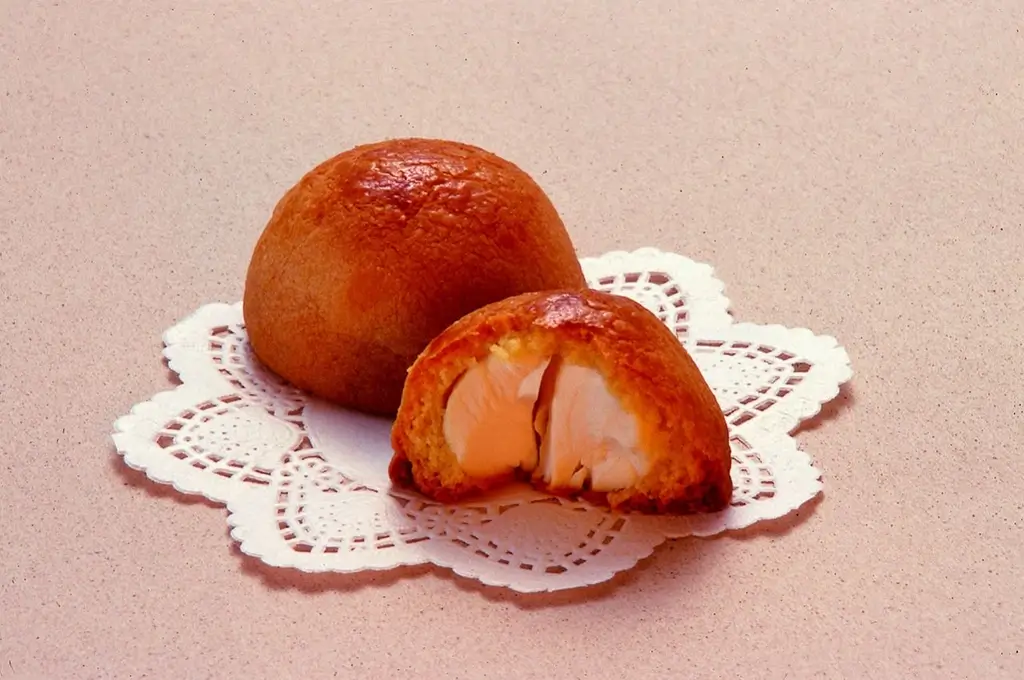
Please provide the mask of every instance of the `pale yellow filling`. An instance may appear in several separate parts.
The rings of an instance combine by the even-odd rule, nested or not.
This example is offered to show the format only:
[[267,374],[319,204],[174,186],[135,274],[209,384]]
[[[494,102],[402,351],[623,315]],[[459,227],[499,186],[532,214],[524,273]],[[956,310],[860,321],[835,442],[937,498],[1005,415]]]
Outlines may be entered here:
[[592,490],[606,492],[629,487],[648,470],[648,457],[639,450],[638,425],[635,416],[625,411],[609,391],[602,375],[592,368],[563,364],[555,377],[554,389],[547,418],[547,431],[542,440],[538,472],[549,486],[560,488],[583,489],[588,479]]
[[626,411],[609,391],[602,375],[594,369],[541,358],[511,360],[502,353],[493,353],[462,376],[452,392],[444,416],[444,436],[467,476],[485,477],[522,469],[552,488],[592,490],[606,492],[629,487],[649,471],[648,456],[639,448],[638,425],[634,415]]
[[491,354],[482,362],[477,364],[462,376],[451,393],[444,416],[443,428],[445,438],[466,474],[475,477],[486,477],[504,473],[517,468],[532,471],[536,465],[538,452],[533,431],[533,409],[548,360],[539,358],[534,361],[509,362],[497,354]]

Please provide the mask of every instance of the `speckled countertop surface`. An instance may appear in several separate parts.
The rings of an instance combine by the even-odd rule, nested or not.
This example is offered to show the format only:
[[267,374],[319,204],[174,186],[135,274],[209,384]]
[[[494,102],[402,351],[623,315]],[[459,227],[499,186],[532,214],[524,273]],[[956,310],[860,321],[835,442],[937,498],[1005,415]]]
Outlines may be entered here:
[[[0,2],[0,671],[0,678],[302,678],[383,676],[441,678],[1024,678],[1024,350],[1024,6],[1014,1],[809,3],[681,2],[618,3],[382,2],[34,2]],[[314,577],[266,569],[232,547],[222,510],[160,488],[122,467],[110,444],[111,422],[133,404],[171,385],[159,358],[161,331],[205,302],[238,299],[250,250],[278,196],[312,164],[357,143],[406,134],[454,138],[488,147],[530,171],[551,194],[583,254],[654,244],[713,264],[726,283],[738,317],[807,327],[839,337],[854,360],[855,381],[799,438],[827,475],[824,499],[783,523],[713,540],[678,540],[609,585],[554,596],[519,596],[484,588],[425,567],[397,575]]]

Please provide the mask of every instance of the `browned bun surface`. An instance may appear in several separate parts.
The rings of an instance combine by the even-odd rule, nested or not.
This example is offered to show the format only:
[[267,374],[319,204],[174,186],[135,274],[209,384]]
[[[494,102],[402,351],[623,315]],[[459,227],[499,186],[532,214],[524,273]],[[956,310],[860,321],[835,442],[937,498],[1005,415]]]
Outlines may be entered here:
[[[648,472],[627,488],[614,489],[603,496],[613,508],[680,513],[721,510],[732,498],[731,457],[727,424],[715,396],[677,337],[652,313],[629,298],[591,290],[528,293],[485,306],[458,320],[428,345],[409,372],[402,401],[392,432],[393,457],[389,473],[396,484],[411,487],[437,500],[451,503],[507,483],[517,476],[516,471],[478,478],[465,473],[448,443],[441,425],[452,389],[467,372],[494,354],[514,361],[517,357],[558,356],[561,363],[596,369],[624,410],[636,416],[640,444],[650,460]],[[563,489],[545,489],[559,494]]]
[[444,140],[401,139],[360,146],[333,157],[309,172],[279,201],[254,250],[245,283],[243,313],[252,348],[261,361],[295,386],[343,406],[378,415],[393,415],[399,404],[406,371],[429,341],[457,319],[486,304],[525,292],[586,286],[574,248],[556,210],[541,188],[516,165],[477,147]]

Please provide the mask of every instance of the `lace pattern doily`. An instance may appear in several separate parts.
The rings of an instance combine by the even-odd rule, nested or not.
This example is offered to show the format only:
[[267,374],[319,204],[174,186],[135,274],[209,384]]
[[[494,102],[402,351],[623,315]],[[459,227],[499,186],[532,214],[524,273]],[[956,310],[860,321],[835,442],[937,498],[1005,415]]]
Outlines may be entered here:
[[848,356],[835,339],[806,330],[732,322],[723,286],[710,266],[653,248],[582,259],[590,286],[632,297],[646,306],[678,334],[716,394],[730,427],[735,489],[731,505],[720,513],[679,517],[615,514],[604,508],[516,487],[474,502],[446,506],[389,485],[390,422],[341,410],[292,388],[262,366],[248,348],[240,304],[208,304],[166,332],[164,354],[182,385],[139,404],[115,423],[114,443],[128,465],[186,494],[198,494],[227,506],[232,536],[243,552],[271,565],[311,572],[351,572],[432,563],[486,584],[524,592],[551,591],[599,583],[633,566],[668,538],[711,535],[787,515],[821,492],[821,475],[790,435],[800,422],[815,415],[852,375]]

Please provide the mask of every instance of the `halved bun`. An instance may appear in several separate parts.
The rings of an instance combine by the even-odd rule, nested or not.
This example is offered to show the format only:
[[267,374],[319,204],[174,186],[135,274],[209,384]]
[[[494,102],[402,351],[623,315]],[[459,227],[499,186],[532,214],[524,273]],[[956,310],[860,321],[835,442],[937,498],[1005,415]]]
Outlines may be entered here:
[[727,424],[715,396],[676,336],[650,311],[628,298],[592,290],[527,293],[483,307],[459,320],[428,345],[410,370],[392,435],[394,454],[389,471],[394,481],[443,502],[458,501],[522,477],[551,492],[603,496],[613,508],[680,513],[721,510],[732,498],[731,457]]

